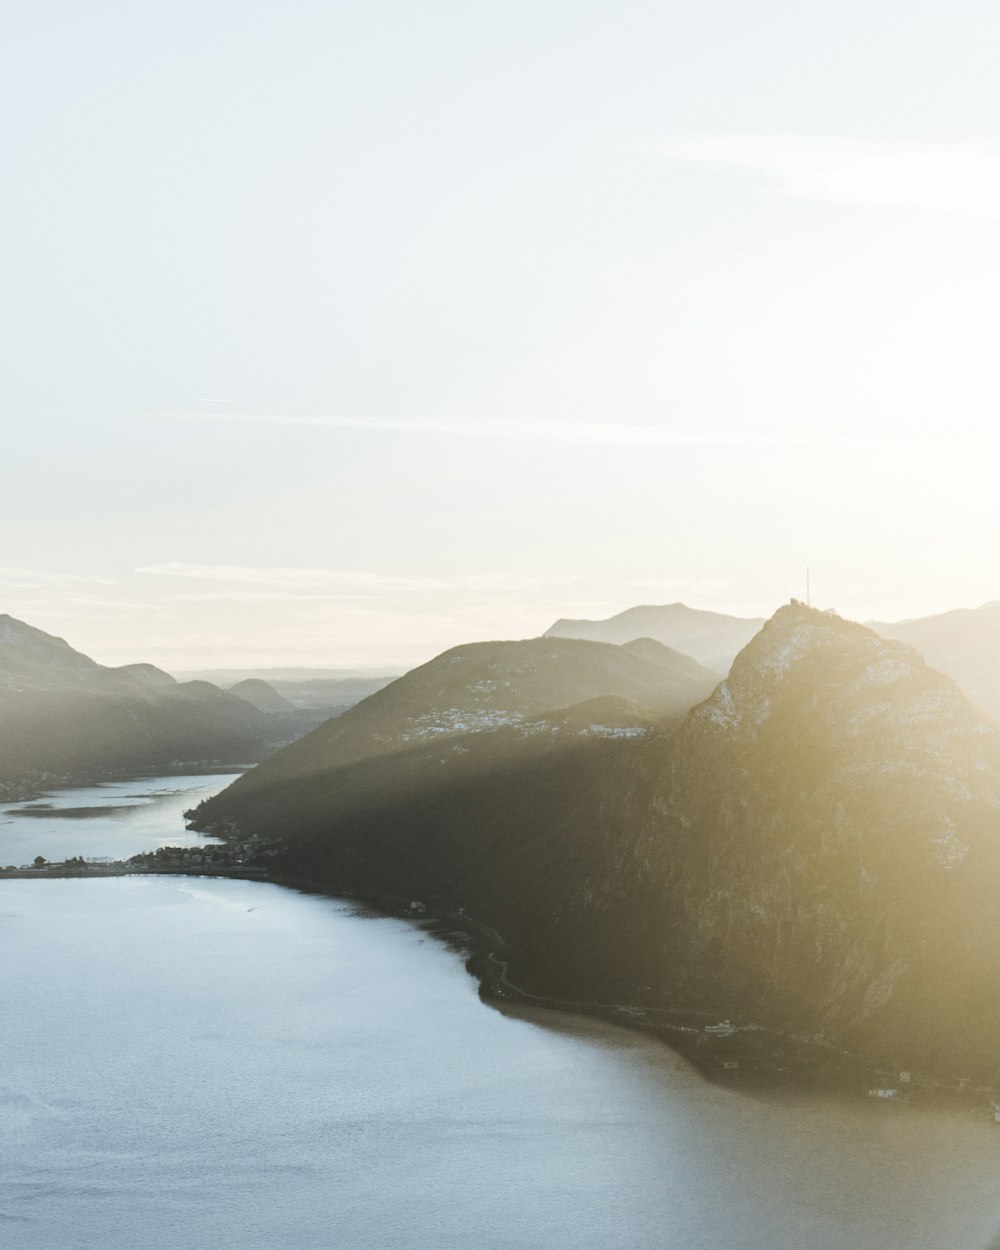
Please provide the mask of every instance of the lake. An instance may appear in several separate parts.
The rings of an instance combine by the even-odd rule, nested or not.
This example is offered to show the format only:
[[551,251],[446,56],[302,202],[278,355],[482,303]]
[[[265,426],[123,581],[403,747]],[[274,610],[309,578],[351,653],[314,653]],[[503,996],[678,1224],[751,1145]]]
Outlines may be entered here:
[[[749,1082],[710,1083],[667,1047],[626,1030],[551,1011],[500,1012],[481,1002],[461,958],[414,922],[369,916],[355,905],[257,882],[174,877],[0,881],[0,1001],[4,1002],[0,1078],[1,1242],[19,1250],[324,1250],[328,1247],[435,1250],[719,1250],[724,1246],[756,1250],[913,1250],[1000,1246],[1000,1127],[960,1109],[938,1113]],[[125,785],[119,795],[150,837],[143,849],[184,838],[178,813],[223,781],[217,778],[159,779],[188,795],[135,800],[159,790],[146,781]],[[60,816],[22,818],[73,841],[72,854],[105,854],[124,828],[117,816]],[[114,806],[104,786],[49,799],[68,808]]]
[[239,773],[205,775],[149,776],[85,787],[56,789],[31,802],[15,803],[0,809],[0,862],[4,864],[27,864],[38,855],[55,862],[79,855],[123,859],[161,845],[188,846],[219,841],[185,830],[182,813],[229,784]]

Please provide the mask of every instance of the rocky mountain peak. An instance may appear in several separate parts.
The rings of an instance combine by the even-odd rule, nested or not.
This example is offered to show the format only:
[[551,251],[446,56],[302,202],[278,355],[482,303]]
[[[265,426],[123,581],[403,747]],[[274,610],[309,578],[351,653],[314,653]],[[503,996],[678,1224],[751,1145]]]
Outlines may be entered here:
[[793,704],[807,721],[828,715],[843,715],[845,731],[872,717],[906,716],[908,703],[916,716],[928,712],[927,700],[932,700],[938,713],[950,707],[964,717],[970,713],[965,699],[946,677],[928,668],[913,647],[880,637],[868,628],[794,601],[780,608],[735,659],[728,677],[691,717],[695,725],[708,723],[730,731],[742,730],[755,737],[765,723]]
[[[665,883],[683,862],[685,880],[664,885],[697,920],[684,931],[695,967],[697,951],[712,946],[725,956],[715,974],[734,998],[753,984],[752,1011],[798,1019],[829,1035],[932,1055],[937,1045],[970,1055],[998,1040],[975,1003],[989,977],[985,951],[994,950],[1000,919],[993,897],[1000,884],[1000,726],[973,707],[952,680],[928,666],[912,647],[883,639],[864,627],[795,603],[780,609],[735,660],[729,677],[687,719],[679,736],[663,806],[670,830],[658,847]],[[984,1030],[975,1042],[929,1006],[945,1003]],[[957,951],[953,935],[961,929],[969,940]]]

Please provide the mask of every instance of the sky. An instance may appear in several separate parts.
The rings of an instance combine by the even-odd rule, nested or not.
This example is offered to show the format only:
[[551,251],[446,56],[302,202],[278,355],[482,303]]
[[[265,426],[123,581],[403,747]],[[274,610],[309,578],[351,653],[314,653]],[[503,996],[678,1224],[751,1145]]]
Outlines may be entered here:
[[1000,12],[994,3],[885,0],[722,2],[395,0],[7,0],[0,12],[0,222],[3,478],[0,607],[110,664],[149,660],[171,670],[286,665],[399,669],[466,640],[537,635],[560,616],[605,617],[636,603],[676,602],[743,615],[768,615],[811,580],[814,602],[858,619],[897,619],[1000,599],[997,496],[1000,311]]

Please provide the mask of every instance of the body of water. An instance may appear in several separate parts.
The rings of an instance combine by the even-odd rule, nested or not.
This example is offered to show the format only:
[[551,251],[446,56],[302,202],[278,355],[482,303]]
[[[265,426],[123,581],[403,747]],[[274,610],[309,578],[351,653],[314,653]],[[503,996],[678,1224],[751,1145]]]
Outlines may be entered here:
[[[939,1113],[748,1084],[710,1084],[667,1047],[622,1029],[552,1012],[501,1013],[481,1003],[461,958],[414,923],[368,916],[351,905],[266,884],[213,878],[0,880],[2,1043],[0,1050],[0,1239],[18,1250],[403,1250],[784,1250],[939,1250],[1000,1245],[1000,1127],[959,1110]],[[106,793],[77,792],[73,806],[103,806]],[[162,828],[149,845],[172,840]]]
[[217,842],[184,829],[183,813],[231,783],[239,773],[219,775],[148,776],[93,786],[52,790],[34,801],[0,808],[0,864],[26,865],[39,855],[52,862],[75,856],[108,856],[119,860],[162,845],[183,846]]

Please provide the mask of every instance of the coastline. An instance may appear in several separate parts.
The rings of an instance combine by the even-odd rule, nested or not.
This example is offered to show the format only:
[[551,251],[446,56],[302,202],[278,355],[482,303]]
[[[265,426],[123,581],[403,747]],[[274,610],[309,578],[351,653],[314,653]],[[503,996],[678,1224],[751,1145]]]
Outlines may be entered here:
[[[480,1000],[499,1009],[523,1007],[589,1017],[655,1038],[689,1060],[707,1079],[731,1084],[763,1080],[788,1082],[811,1089],[832,1089],[858,1097],[871,1096],[878,1083],[897,1078],[899,1069],[836,1047],[820,1039],[798,1036],[749,1022],[733,1022],[732,1031],[721,1034],[709,1031],[721,1023],[718,1013],[697,1009],[669,1008],[640,1008],[630,1004],[563,998],[531,992],[509,979],[510,945],[498,930],[473,916],[401,896],[368,891],[337,890],[321,882],[287,873],[269,872],[261,879],[283,887],[359,904],[380,915],[409,920],[465,956],[465,968],[478,985]],[[928,1074],[908,1083],[891,1102],[894,1107],[958,1100],[992,1117],[992,1100],[999,1094],[995,1089]]]
[[[425,902],[374,892],[335,891],[329,885],[290,874],[270,873],[263,879],[284,887],[363,905],[379,914],[418,923],[432,936],[464,954],[466,970],[478,984],[480,1000],[498,1009],[524,1007],[589,1017],[655,1038],[686,1058],[707,1079],[731,1085],[762,1081],[787,1083],[813,1091],[824,1089],[858,1097],[876,1098],[890,1108],[901,1109],[911,1105],[962,1104],[972,1113],[994,1118],[995,1105],[1000,1104],[1000,1090],[934,1073],[921,1073],[916,1080],[897,1064],[879,1063],[821,1040],[789,1034],[749,1022],[733,1022],[732,1031],[720,1034],[710,1030],[722,1023],[717,1013],[682,1008],[638,1008],[633,1005],[569,999],[537,994],[513,983],[508,976],[510,946],[498,930],[465,912],[457,913]],[[900,1084],[895,1096],[888,1098],[877,1094],[887,1080]],[[900,1072],[910,1080],[899,1081]]]
[[105,784],[138,780],[149,777],[191,776],[196,775],[212,776],[247,772],[257,765],[245,761],[229,764],[213,760],[180,762],[174,761],[164,765],[152,764],[138,772],[128,768],[116,768],[105,770],[85,770],[77,773],[57,774],[43,774],[14,781],[0,779],[0,806],[34,801],[56,790],[83,788]]
[[395,895],[333,888],[330,884],[257,865],[225,864],[210,866],[132,864],[125,861],[106,865],[58,865],[0,870],[0,879],[82,879],[133,876],[173,876],[251,880],[362,906],[381,916],[407,920],[464,956],[466,972],[477,982],[480,1000],[498,1009],[522,1007],[588,1017],[652,1037],[683,1056],[707,1079],[731,1085],[789,1084],[812,1091],[824,1089],[855,1097],[878,1097],[894,1108],[961,1102],[972,1113],[992,1116],[1000,1090],[930,1073],[899,1084],[899,1065],[878,1064],[868,1057],[837,1048],[820,1039],[797,1036],[745,1021],[719,1020],[718,1013],[684,1008],[655,1008],[537,994],[513,982],[509,977],[510,945],[498,930],[473,916]]

